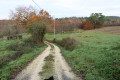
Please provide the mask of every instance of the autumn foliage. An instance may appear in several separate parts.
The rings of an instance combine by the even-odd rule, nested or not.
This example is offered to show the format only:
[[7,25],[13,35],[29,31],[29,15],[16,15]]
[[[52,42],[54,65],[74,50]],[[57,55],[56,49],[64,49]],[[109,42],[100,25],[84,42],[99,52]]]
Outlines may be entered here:
[[18,23],[22,25],[25,25],[29,22],[28,21],[32,20],[31,19],[36,13],[35,9],[31,6],[27,7],[18,7],[14,10],[16,11],[11,11],[10,15],[10,19],[18,22]]
[[79,21],[81,20],[74,17],[70,18],[62,18],[56,19],[56,30],[57,32],[61,32],[64,33],[68,31],[72,31],[78,29],[78,27],[81,21]]
[[80,28],[85,30],[89,30],[94,29],[94,25],[89,22],[89,20],[87,20],[83,21],[80,25]]
[[19,24],[20,25],[24,26],[24,28],[27,29],[28,34],[29,33],[31,33],[33,39],[37,42],[43,42],[43,38],[45,34],[46,30],[46,27],[49,27],[47,28],[51,27],[51,26],[53,22],[53,20],[51,16],[47,11],[43,10],[37,11],[38,10],[31,6],[27,7],[20,7],[16,8],[16,10],[14,13],[12,10],[10,17],[11,15],[11,20],[16,22],[16,25],[13,26],[17,28]]
[[16,8],[16,11],[15,12],[11,11],[10,18],[10,19],[19,23],[20,24],[25,26],[26,27],[28,25],[32,25],[32,24],[41,22],[47,25],[51,24],[53,22],[52,18],[48,12],[43,10],[37,11],[34,7],[30,6],[28,7],[20,7]]
[[53,22],[52,18],[48,12],[43,10],[42,10],[38,13],[40,14],[33,15],[33,17],[31,17],[31,18],[28,22],[27,24],[29,25],[30,24],[36,23],[37,21],[37,23],[41,22],[47,25],[54,23]]

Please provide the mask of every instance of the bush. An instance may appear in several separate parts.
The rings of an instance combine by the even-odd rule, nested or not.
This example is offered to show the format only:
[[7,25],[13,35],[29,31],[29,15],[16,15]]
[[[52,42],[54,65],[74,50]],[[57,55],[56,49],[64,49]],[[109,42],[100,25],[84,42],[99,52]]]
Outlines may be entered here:
[[29,48],[41,47],[44,46],[44,43],[36,43],[36,41],[31,37],[28,38],[22,41],[24,42],[23,46],[25,46]]
[[26,38],[28,39],[23,40],[23,43],[19,43],[15,42],[17,43],[12,43],[9,45],[8,46],[6,49],[8,49],[14,51],[13,53],[10,53],[6,55],[2,56],[0,56],[0,66],[4,65],[2,64],[6,64],[6,63],[16,59],[19,57],[21,57],[23,54],[31,52],[34,48],[41,47],[45,44],[42,43],[38,44],[39,43],[35,43],[34,38],[33,40],[31,36],[30,38]]
[[23,55],[21,54],[24,54],[26,50],[26,49],[23,45],[22,43],[13,43],[11,44],[6,48],[15,52],[13,53],[11,53],[4,56],[0,57],[0,65],[2,65],[6,63],[7,62],[11,62],[9,61],[14,60],[19,57]]
[[14,58],[14,54],[12,53],[10,54],[9,54],[5,56],[0,57],[0,67],[7,62],[11,61],[12,59],[13,56]]
[[61,40],[56,40],[56,44],[57,43],[61,46],[63,47],[67,50],[73,50],[77,42],[75,38],[69,37],[68,38],[64,38]]
[[23,44],[17,43],[13,43],[11,44],[6,48],[14,51],[21,51],[23,48]]
[[85,20],[87,21],[83,21],[80,25],[80,28],[85,30],[89,30],[94,29],[94,25],[89,22],[89,20]]
[[34,48],[34,47],[36,44],[33,38],[31,37],[28,38],[22,41],[25,43],[22,45],[29,47]]
[[15,51],[14,53],[10,53],[10,54],[0,57],[0,66],[4,65],[2,64],[6,64],[6,63],[16,59],[24,54],[24,50],[20,50],[22,51]]
[[22,42],[24,43],[12,43],[6,48],[15,52],[13,53],[11,53],[7,55],[1,57],[0,60],[0,65],[2,65],[4,63],[8,62],[12,60],[14,60],[21,56],[26,52],[28,52],[32,51],[35,44],[33,46],[34,41],[33,43],[33,40],[29,40],[32,38],[27,38],[29,39],[26,39]]
[[35,23],[29,26],[28,27],[28,31],[32,34],[32,38],[38,43],[44,42],[43,41],[43,40],[45,33],[46,29],[46,25],[42,23]]

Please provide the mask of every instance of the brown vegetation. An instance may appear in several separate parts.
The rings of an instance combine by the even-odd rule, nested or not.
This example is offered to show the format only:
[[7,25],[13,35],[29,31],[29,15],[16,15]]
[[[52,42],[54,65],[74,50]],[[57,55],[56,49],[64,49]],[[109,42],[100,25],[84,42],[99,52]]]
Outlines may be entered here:
[[1,20],[0,23],[0,38],[5,37],[3,36],[8,36],[15,35],[25,32],[25,29],[21,26],[23,25],[17,25],[15,21],[9,20]]
[[94,37],[96,36],[88,35],[85,35],[81,36],[77,36],[81,38],[90,37]]
[[91,31],[99,33],[105,33],[116,34],[120,34],[120,26],[108,26],[110,27],[106,27],[97,29],[91,30]]
[[72,37],[66,37],[68,38],[64,38],[61,40],[55,40],[54,42],[65,48],[67,50],[73,50],[75,46],[77,43],[76,39]]
[[89,30],[94,29],[94,25],[89,22],[89,20],[86,20],[81,23],[79,28],[86,30]]

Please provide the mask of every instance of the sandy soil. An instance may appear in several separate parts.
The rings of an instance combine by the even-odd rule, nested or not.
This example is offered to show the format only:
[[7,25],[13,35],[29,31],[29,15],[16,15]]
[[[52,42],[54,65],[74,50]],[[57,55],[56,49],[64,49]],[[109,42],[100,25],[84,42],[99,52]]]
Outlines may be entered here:
[[[50,47],[49,43],[47,43],[48,46],[45,51],[44,51],[34,60],[16,77],[15,80],[42,80],[40,77],[39,71],[40,72],[42,71],[42,67],[43,67],[45,60],[44,62],[45,57],[47,57],[50,53],[51,46]],[[54,70],[55,74],[53,75],[54,79],[55,80],[83,80],[78,78],[77,78],[75,74],[74,74],[69,66],[63,57],[60,52],[60,50],[57,46],[53,44],[52,45],[54,45],[54,49],[53,49],[55,52],[54,56],[55,55],[54,69],[55,68]]]

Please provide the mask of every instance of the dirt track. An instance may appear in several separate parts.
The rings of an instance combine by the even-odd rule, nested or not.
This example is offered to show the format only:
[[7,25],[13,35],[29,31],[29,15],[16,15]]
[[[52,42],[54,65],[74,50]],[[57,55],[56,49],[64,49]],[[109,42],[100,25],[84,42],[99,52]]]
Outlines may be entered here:
[[50,47],[49,44],[45,51],[42,52],[36,59],[31,62],[33,63],[30,63],[18,76],[14,79],[17,80],[40,80],[39,73],[42,69],[42,67],[44,64],[44,58],[49,55],[50,49]]
[[57,79],[55,80],[79,80],[81,79],[77,78],[75,74],[74,74],[69,66],[65,60],[60,52],[60,49],[56,46],[54,44],[55,52],[55,71]]
[[[49,44],[51,43],[45,43],[49,46],[44,50],[46,51],[44,51],[34,60],[33,61],[33,62],[28,65],[15,79],[16,80],[42,80],[39,73],[40,72],[42,71],[42,68],[44,64],[44,60],[46,56],[47,57],[50,53],[51,46]],[[78,78],[77,78],[75,74],[71,71],[71,69],[63,57],[60,52],[60,49],[56,46],[54,44],[54,48],[55,54],[54,53],[55,58],[55,62],[54,66],[55,70],[54,68],[55,74],[53,75],[54,79],[55,80],[82,80]]]

